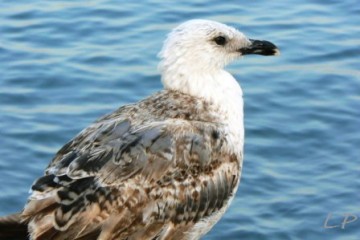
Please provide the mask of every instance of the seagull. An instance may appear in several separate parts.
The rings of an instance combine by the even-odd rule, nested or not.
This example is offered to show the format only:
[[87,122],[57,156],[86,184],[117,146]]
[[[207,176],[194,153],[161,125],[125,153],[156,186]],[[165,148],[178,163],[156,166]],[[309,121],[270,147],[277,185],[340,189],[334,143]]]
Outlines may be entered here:
[[21,212],[0,218],[0,239],[44,239],[63,240],[67,239],[130,240],[192,240],[199,239],[207,233],[221,217],[229,206],[239,186],[243,160],[244,130],[242,89],[233,76],[223,68],[228,64],[243,56],[251,54],[266,55],[279,55],[279,50],[275,45],[267,41],[250,39],[234,28],[215,21],[195,19],[182,23],[170,32],[159,55],[160,61],[159,68],[164,89],[136,103],[125,105],[99,119],[82,131],[60,149],[46,168],[44,174],[33,183],[30,196],[27,203]]

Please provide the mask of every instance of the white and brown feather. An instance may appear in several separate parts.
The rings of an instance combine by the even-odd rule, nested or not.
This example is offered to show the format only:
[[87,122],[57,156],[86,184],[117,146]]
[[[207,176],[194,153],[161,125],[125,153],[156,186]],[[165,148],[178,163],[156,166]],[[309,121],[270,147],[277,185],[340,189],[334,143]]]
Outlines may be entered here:
[[[47,168],[43,177],[39,178],[32,186],[33,192],[21,215],[23,225],[28,225],[31,240],[49,239],[60,240],[72,239],[125,240],[167,240],[193,240],[198,239],[211,229],[224,213],[232,199],[238,187],[242,165],[244,137],[242,89],[233,76],[223,69],[226,64],[241,56],[239,49],[250,45],[251,41],[235,29],[216,22],[205,20],[191,20],[180,25],[170,33],[159,55],[161,59],[159,67],[164,90],[137,103],[124,106],[95,122],[60,149]],[[228,43],[222,46],[213,40],[222,36]]]
[[242,152],[231,152],[229,145],[229,137],[221,115],[216,114],[219,110],[216,106],[206,101],[175,91],[164,90],[136,104],[127,105],[100,119],[80,133],[60,150],[49,165],[44,176],[38,179],[32,186],[33,193],[22,215],[24,221],[29,222],[31,239],[190,239],[190,233],[196,224],[209,218],[227,205],[237,188],[242,160]]

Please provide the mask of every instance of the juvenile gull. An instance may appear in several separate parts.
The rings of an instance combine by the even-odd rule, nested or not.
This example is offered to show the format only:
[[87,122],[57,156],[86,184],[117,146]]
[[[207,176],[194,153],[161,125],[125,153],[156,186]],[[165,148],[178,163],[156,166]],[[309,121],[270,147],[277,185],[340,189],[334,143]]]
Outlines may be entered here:
[[17,236],[26,240],[26,227],[31,239],[97,239],[101,240],[124,239],[170,239],[174,240],[187,239],[198,239],[209,231],[224,213],[233,198],[238,187],[242,167],[244,135],[242,89],[232,75],[223,69],[225,65],[246,54],[274,55],[279,53],[275,45],[269,42],[249,39],[236,29],[217,22],[205,20],[191,20],[180,25],[169,34],[159,55],[161,59],[159,67],[164,90],[157,93],[139,102],[121,107],[112,113],[101,118],[81,132],[59,150],[45,171],[44,175],[35,181],[32,187],[32,193],[23,211],[0,219],[0,235],[3,239]]

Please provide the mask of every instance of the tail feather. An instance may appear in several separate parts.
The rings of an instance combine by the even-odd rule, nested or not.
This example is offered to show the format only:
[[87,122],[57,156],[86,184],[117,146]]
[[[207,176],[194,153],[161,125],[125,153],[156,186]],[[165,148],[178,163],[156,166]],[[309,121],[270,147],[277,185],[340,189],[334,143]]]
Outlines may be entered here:
[[14,213],[16,214],[7,215],[9,216],[0,217],[0,240],[10,240],[8,239],[17,240],[28,240],[29,238],[27,227],[26,223],[21,221],[20,215],[22,215],[19,213]]

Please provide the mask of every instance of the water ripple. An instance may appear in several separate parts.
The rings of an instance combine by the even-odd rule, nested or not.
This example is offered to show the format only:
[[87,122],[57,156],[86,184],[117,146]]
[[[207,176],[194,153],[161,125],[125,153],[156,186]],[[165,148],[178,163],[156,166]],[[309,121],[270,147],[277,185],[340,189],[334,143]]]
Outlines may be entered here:
[[358,192],[360,187],[359,166],[360,86],[359,82],[360,6],[356,0],[306,1],[285,2],[277,1],[237,3],[233,2],[201,1],[164,2],[156,0],[149,2],[119,2],[108,0],[73,1],[31,1],[1,1],[0,6],[0,105],[1,109],[0,120],[1,145],[0,150],[0,179],[3,183],[0,196],[0,215],[20,210],[26,200],[28,188],[34,179],[39,176],[55,152],[67,141],[96,118],[124,104],[136,101],[160,89],[161,85],[156,68],[158,60],[156,56],[167,32],[178,23],[193,18],[207,18],[230,24],[242,30],[250,37],[271,40],[281,48],[282,56],[275,58],[248,57],[228,67],[244,88],[246,135],[244,171],[237,196],[227,214],[204,239],[357,239],[360,234],[360,220],[347,225],[346,229],[324,229],[323,224],[328,213],[334,213],[334,221],[341,221],[341,214],[347,212],[359,215]]

